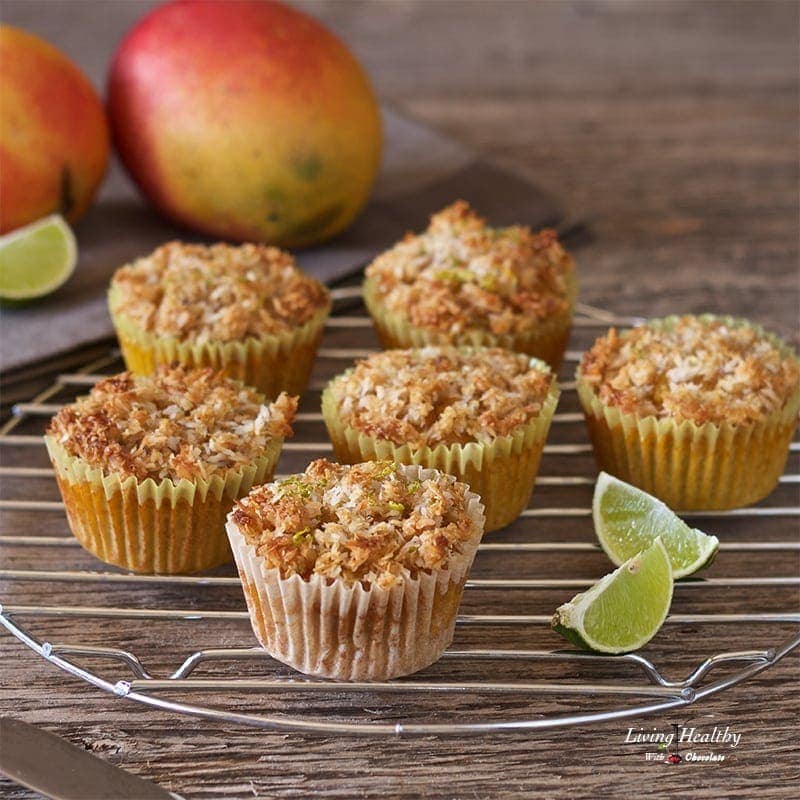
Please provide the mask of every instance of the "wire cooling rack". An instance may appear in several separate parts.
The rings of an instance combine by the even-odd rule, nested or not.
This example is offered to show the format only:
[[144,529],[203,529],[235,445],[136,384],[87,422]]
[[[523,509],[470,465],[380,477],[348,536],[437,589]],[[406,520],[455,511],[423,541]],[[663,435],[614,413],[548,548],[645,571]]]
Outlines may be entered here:
[[[774,494],[758,507],[684,515],[721,538],[720,555],[705,576],[677,583],[672,612],[658,636],[640,653],[607,657],[571,650],[548,628],[552,610],[612,568],[594,542],[589,511],[595,470],[571,378],[579,354],[604,327],[637,322],[580,305],[562,379],[563,392],[530,506],[507,530],[487,536],[478,553],[458,619],[454,645],[435,666],[408,678],[382,683],[342,683],[305,677],[274,661],[254,643],[239,583],[232,566],[199,576],[132,575],[103,564],[81,549],[70,535],[41,435],[49,417],[99,378],[123,369],[116,348],[74,373],[59,375],[54,384],[28,402],[18,404],[0,433],[2,491],[0,537],[4,555],[0,577],[0,623],[30,649],[62,670],[118,697],[169,711],[226,722],[287,731],[376,735],[449,734],[534,730],[603,722],[685,707],[756,676],[800,645],[798,599],[799,442],[793,442],[786,473]],[[331,454],[319,408],[319,394],[327,379],[378,346],[362,308],[357,315],[330,318],[311,387],[302,401],[295,438],[285,444],[279,473],[301,471],[309,459]],[[358,288],[334,290],[336,303],[358,301]]]

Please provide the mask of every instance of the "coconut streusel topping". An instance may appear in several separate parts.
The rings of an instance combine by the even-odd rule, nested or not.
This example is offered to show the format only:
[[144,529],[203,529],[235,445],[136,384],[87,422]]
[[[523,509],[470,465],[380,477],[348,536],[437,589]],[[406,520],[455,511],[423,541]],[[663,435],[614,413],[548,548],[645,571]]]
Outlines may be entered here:
[[160,335],[201,342],[210,340],[232,341],[284,332],[303,324],[329,303],[329,294],[325,287],[299,270],[290,254],[274,247],[256,244],[233,246],[221,243],[209,246],[182,243],[176,241],[161,246],[152,253],[118,269],[112,278],[113,312],[126,318],[145,331]]
[[548,229],[535,233],[528,227],[491,228],[463,201],[458,201],[432,216],[428,229],[420,235],[409,234],[393,248],[377,257],[367,268],[366,273],[375,283],[382,300],[389,309],[404,316],[414,325],[454,336],[471,329],[487,330],[497,335],[518,333],[570,308],[570,279],[574,262],[558,241],[555,231]]
[[154,375],[138,378],[127,372],[102,380],[94,386],[88,395],[61,409],[52,420],[47,430],[72,456],[82,458],[94,467],[142,480],[147,478],[171,480],[205,478],[250,464],[260,456],[273,438],[290,436],[298,399],[283,393],[271,404],[265,404],[264,399],[256,390],[242,385],[209,368],[186,370],[181,367],[162,367]]
[[427,347],[417,350],[390,350],[370,356],[332,382],[330,388],[340,416],[345,424],[370,436],[416,447],[484,441],[507,435],[539,414],[553,382],[553,374],[544,362],[499,348],[479,348]]
[[648,324],[620,333],[613,328],[584,354],[579,371],[603,403],[617,408],[624,413],[689,420],[696,424],[728,422],[734,424],[750,423],[781,409],[792,393],[797,390],[800,373],[797,360],[783,353],[767,336],[743,322],[734,325],[723,319],[684,316],[664,328]]
[[340,465],[322,459],[312,462],[303,473],[255,488],[235,505],[230,518],[269,568],[279,569],[283,578],[296,574],[307,580],[313,574],[389,588],[421,570],[446,570],[453,555],[461,553],[466,543],[475,542],[482,532],[468,510],[468,486],[443,473],[420,480],[408,477],[403,467],[389,461],[368,462],[355,465]]

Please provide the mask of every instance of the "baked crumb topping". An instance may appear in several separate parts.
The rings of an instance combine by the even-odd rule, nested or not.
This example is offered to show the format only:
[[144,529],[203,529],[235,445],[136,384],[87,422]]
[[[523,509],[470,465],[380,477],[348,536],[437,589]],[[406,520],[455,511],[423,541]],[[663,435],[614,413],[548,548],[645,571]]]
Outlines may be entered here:
[[479,348],[428,347],[418,350],[392,350],[375,354],[357,363],[356,367],[333,380],[330,390],[344,424],[373,437],[418,447],[492,440],[497,437],[507,435],[539,414],[553,382],[553,374],[544,362],[499,348]]
[[258,244],[235,246],[221,243],[208,246],[175,241],[161,246],[151,254],[117,270],[112,280],[114,312],[123,316],[145,331],[178,339],[202,342],[210,340],[231,341],[280,333],[303,324],[329,303],[329,294],[322,284],[300,272],[290,254],[277,248]]
[[303,473],[257,487],[235,505],[230,518],[269,568],[279,569],[283,578],[296,574],[307,580],[313,574],[390,588],[421,570],[446,570],[453,555],[462,552],[465,543],[474,542],[481,534],[468,510],[468,486],[443,473],[421,480],[407,477],[405,468],[389,461],[370,462],[349,466],[321,459],[312,462]]
[[614,327],[584,354],[578,373],[594,388],[601,401],[625,413],[690,420],[696,424],[729,422],[737,425],[752,422],[780,409],[798,386],[800,372],[797,360],[782,353],[768,337],[747,324],[730,325],[730,320],[685,316],[665,327],[652,322],[619,334]]
[[127,372],[105,379],[96,384],[88,395],[61,409],[51,421],[46,432],[63,445],[69,454],[105,471],[143,479],[207,478],[251,463],[260,456],[273,438],[290,436],[298,399],[283,393],[271,404],[266,404],[256,390],[237,383],[210,368],[186,370],[181,367],[162,367],[156,374],[138,378]]
[[518,333],[570,308],[570,280],[574,262],[558,241],[555,231],[548,229],[535,233],[528,227],[491,228],[463,201],[458,201],[431,217],[429,228],[420,235],[409,234],[393,248],[379,256],[367,267],[366,275],[374,280],[382,300],[389,309],[406,317],[415,326],[433,329],[443,334],[457,335],[469,329],[487,330],[498,335]]

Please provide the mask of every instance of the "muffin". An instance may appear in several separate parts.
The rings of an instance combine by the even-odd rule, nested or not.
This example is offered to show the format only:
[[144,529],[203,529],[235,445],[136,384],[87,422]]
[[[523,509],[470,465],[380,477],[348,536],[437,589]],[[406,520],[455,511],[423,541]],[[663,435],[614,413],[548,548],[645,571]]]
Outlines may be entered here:
[[456,616],[464,585],[482,534],[484,520],[480,499],[454,478],[437,471],[385,461],[346,466],[317,459],[302,473],[278,482],[257,487],[235,505],[228,518],[227,529],[256,637],[271,656],[305,673],[342,680],[379,681],[419,671],[437,660],[452,640]]
[[374,260],[366,269],[364,298],[384,348],[420,347],[431,344],[452,344],[474,346],[500,346],[541,358],[557,370],[567,345],[577,287],[573,261],[557,240],[556,233],[548,229],[535,233],[526,227],[491,228],[462,200],[432,216],[428,229],[420,235],[410,235]]
[[747,505],[762,499],[776,486],[785,464],[800,407],[800,366],[794,352],[785,343],[745,320],[707,315],[657,319],[620,334],[613,328],[584,355],[577,372],[577,387],[599,467],[655,495],[674,508],[689,510],[719,510]]
[[225,518],[235,500],[248,492],[253,485],[272,479],[284,436],[289,437],[298,399],[284,394],[268,406],[261,394],[208,368],[188,370],[178,367],[159,367],[153,376],[138,377],[125,373],[100,381],[88,395],[61,409],[49,424],[45,439],[72,532],[83,546],[103,561],[141,573],[190,573],[228,562],[231,556],[225,532]]
[[337,459],[348,464],[381,458],[443,470],[466,482],[485,504],[486,532],[503,527],[517,518],[530,499],[548,431],[560,394],[553,372],[543,361],[499,348],[428,347],[420,349],[394,350],[372,355],[329,383],[322,395],[322,410]]
[[291,255],[276,248],[256,244],[208,246],[171,242],[117,270],[111,281],[108,304],[127,368],[137,374],[151,374],[158,364],[177,362],[188,367],[210,366],[256,388],[272,400],[282,391],[300,395],[305,390],[330,306],[330,294],[322,284],[300,272]]

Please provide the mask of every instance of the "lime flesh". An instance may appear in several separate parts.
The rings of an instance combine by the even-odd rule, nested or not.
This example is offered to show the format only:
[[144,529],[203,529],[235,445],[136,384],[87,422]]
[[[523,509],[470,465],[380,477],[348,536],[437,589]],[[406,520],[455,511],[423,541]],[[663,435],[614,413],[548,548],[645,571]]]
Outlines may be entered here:
[[672,599],[673,583],[669,556],[660,537],[651,546],[627,561],[615,571],[605,576],[590,588],[556,610],[552,622],[553,628],[578,646],[600,652],[613,654],[633,651],[643,646],[657,633],[666,618]]
[[52,215],[0,237],[0,300],[28,300],[46,295],[61,286],[73,273],[77,259],[77,248],[74,234],[60,215]]
[[709,565],[717,553],[719,542],[717,538],[691,528],[662,502],[649,494],[602,471],[596,483],[592,508],[595,531],[600,544],[612,562],[618,566],[634,555],[649,547],[658,535],[662,539],[670,558],[674,579],[685,577]]

